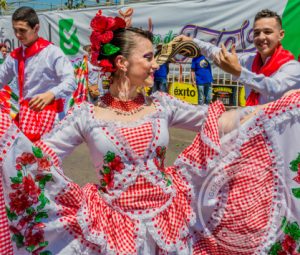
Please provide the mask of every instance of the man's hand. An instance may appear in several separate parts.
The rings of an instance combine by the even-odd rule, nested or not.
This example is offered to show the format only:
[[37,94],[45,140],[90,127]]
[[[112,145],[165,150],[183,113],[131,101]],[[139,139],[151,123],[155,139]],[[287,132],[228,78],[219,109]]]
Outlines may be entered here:
[[226,72],[227,72],[235,76],[239,77],[241,73],[242,68],[239,62],[235,47],[235,45],[232,46],[232,51],[230,54],[227,50],[224,45],[222,43],[221,50],[217,56],[215,56],[214,61],[216,65]]
[[187,41],[192,41],[193,39],[194,38],[190,37],[184,35],[181,35],[177,36],[172,40],[176,42]]
[[29,107],[34,110],[36,111],[40,111],[42,110],[55,99],[55,97],[53,93],[49,91],[42,94],[40,94],[32,98],[29,103]]

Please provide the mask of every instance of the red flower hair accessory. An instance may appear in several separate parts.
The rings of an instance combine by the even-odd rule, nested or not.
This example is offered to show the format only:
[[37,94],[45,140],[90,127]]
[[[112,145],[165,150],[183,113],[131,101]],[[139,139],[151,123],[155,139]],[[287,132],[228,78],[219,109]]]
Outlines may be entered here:
[[[99,10],[96,15],[91,21],[90,25],[92,29],[92,33],[90,37],[91,47],[91,61],[93,65],[96,65],[101,67],[102,72],[111,72],[115,71],[115,69],[110,61],[104,57],[114,54],[120,50],[119,48],[111,44],[110,43],[113,38],[113,31],[117,29],[126,27],[126,23],[122,18],[118,17],[113,17],[115,18],[110,17],[102,16],[102,12],[103,11]],[[98,61],[100,51],[103,57]]]

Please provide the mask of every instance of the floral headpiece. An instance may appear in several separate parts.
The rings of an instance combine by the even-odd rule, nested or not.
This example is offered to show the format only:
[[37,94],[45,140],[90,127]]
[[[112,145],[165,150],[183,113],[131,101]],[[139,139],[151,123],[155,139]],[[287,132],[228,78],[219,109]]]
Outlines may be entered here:
[[120,48],[110,43],[113,38],[113,31],[114,31],[120,28],[125,28],[126,26],[125,20],[119,17],[113,17],[115,18],[110,17],[102,16],[102,12],[103,11],[99,10],[96,15],[91,21],[90,25],[92,29],[92,33],[90,37],[91,47],[91,60],[92,64],[100,67],[103,73],[107,72],[111,72],[116,71],[112,64],[107,57],[108,57],[120,51]]

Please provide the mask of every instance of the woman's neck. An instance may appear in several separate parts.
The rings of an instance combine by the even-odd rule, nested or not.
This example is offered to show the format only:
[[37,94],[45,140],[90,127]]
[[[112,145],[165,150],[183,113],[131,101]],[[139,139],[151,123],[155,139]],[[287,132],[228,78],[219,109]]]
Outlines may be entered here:
[[137,97],[138,93],[137,90],[137,86],[133,86],[128,79],[124,80],[125,79],[114,79],[113,83],[110,86],[110,90],[109,88],[110,93],[113,97],[118,99],[122,101],[127,101],[132,100]]

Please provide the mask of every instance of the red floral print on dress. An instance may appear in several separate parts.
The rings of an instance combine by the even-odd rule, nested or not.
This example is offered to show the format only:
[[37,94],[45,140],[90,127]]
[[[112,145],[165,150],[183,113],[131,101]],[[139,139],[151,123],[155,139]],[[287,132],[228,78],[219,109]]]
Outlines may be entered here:
[[284,234],[285,234],[283,240],[279,241],[272,245],[272,246],[268,254],[273,255],[277,255],[281,254],[282,255],[284,254],[289,255],[300,255],[300,252],[298,248],[298,252],[296,249],[300,242],[300,230],[299,226],[297,222],[290,222],[284,217],[282,221],[281,228]]
[[[48,213],[45,206],[51,202],[46,196],[44,192],[45,185],[50,181],[52,181],[52,175],[49,171],[52,164],[51,163],[50,159],[44,156],[40,148],[36,147],[32,147],[32,153],[28,152],[22,153],[16,160],[16,176],[10,177],[11,181],[11,187],[14,191],[9,194],[9,207],[6,207],[7,215],[10,222],[10,230],[12,234],[12,241],[16,243],[17,248],[25,248],[26,251],[34,255],[39,255],[43,254],[51,255],[52,253],[45,249],[49,243],[44,238],[44,230],[45,225],[41,220],[48,218]],[[34,166],[36,167],[37,171],[33,170]],[[35,172],[39,173],[36,175],[33,173]]]
[[114,171],[121,173],[125,166],[120,156],[119,155],[115,155],[115,153],[108,151],[106,155],[104,157],[104,163],[103,167],[104,168],[99,171],[100,179],[100,190],[104,191],[108,188],[111,189],[114,185]]

